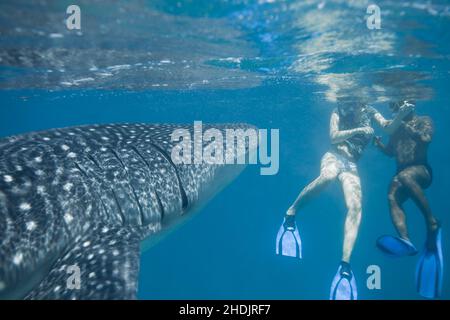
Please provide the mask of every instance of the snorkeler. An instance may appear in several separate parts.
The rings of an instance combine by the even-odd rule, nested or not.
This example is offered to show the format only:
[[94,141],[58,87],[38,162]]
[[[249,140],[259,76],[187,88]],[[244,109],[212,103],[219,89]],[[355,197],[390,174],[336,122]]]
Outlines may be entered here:
[[408,106],[401,108],[396,118],[392,121],[388,121],[375,109],[356,101],[344,101],[340,98],[337,108],[331,113],[330,128],[330,135],[332,147],[322,158],[321,163],[320,175],[303,189],[295,201],[287,211],[284,221],[277,234],[276,254],[301,258],[301,239],[295,221],[295,214],[301,208],[313,197],[332,181],[339,180],[342,186],[347,210],[345,225],[342,260],[331,286],[330,299],[356,300],[357,296],[356,283],[349,264],[352,251],[356,240],[361,219],[361,205],[362,197],[360,181],[356,163],[371,140],[374,132],[372,125],[373,120],[388,133],[392,133],[399,127],[404,116],[409,113]]
[[[432,183],[433,175],[431,167],[428,163],[427,156],[428,147],[432,139],[433,131],[432,120],[427,116],[417,116],[413,109],[404,120],[402,125],[391,135],[388,145],[383,144],[380,137],[374,137],[374,143],[382,152],[391,157],[395,157],[397,165],[397,172],[392,180],[388,196],[390,211],[393,223],[400,237],[388,236],[382,236],[377,241],[377,246],[384,252],[393,256],[404,256],[417,254],[417,250],[410,240],[407,229],[405,213],[402,206],[406,200],[412,199],[418,207],[424,216],[427,228],[427,238],[425,247],[417,265],[416,278],[416,286],[419,293],[423,296],[429,298],[435,298],[439,296],[442,288],[443,268],[441,241],[441,229],[439,223],[433,214],[424,192]],[[395,114],[405,105],[414,105],[406,101],[390,104],[391,111]]]

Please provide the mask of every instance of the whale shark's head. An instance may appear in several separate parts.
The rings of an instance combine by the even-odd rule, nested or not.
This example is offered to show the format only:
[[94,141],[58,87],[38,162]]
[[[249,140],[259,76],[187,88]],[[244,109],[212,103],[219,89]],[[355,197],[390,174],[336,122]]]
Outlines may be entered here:
[[[4,261],[0,269],[0,298],[129,298],[135,296],[139,261],[139,246],[145,239],[144,248],[190,216],[239,174],[248,161],[255,163],[254,154],[257,143],[256,128],[245,124],[213,125],[204,126],[153,124],[110,124],[67,128],[36,132],[0,139],[0,261]],[[66,283],[68,266],[79,268],[84,287],[77,291],[69,290]]]

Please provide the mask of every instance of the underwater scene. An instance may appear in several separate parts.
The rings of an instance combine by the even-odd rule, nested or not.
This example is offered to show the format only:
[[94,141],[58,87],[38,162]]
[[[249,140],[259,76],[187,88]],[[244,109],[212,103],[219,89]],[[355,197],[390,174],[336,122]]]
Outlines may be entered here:
[[173,299],[395,300],[450,299],[450,217],[449,213],[450,165],[450,70],[450,1],[338,0],[165,0],[101,1],[1,0],[0,9],[0,299],[122,299],[169,300]]

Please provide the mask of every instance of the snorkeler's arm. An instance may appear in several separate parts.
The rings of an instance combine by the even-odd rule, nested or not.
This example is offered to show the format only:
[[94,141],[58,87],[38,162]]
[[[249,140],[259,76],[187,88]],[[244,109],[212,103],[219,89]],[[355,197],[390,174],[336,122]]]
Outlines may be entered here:
[[388,120],[383,117],[378,111],[375,111],[374,115],[374,119],[387,134],[393,134],[402,124],[403,119],[413,110],[414,106],[411,104],[405,103],[400,109],[400,110],[397,115],[393,120]]
[[381,113],[377,111],[376,110],[373,117],[375,121],[380,127],[384,129],[388,128],[392,121],[390,120],[385,119]]
[[330,123],[330,137],[332,144],[338,144],[354,136],[354,135],[364,133],[360,131],[363,129],[362,128],[358,128],[347,130],[339,130],[339,117],[338,113],[334,111],[331,116]]
[[374,137],[373,141],[375,146],[386,155],[390,157],[392,157],[394,156],[393,151],[392,144],[390,140],[387,146],[382,142],[381,137],[377,136],[378,137]]

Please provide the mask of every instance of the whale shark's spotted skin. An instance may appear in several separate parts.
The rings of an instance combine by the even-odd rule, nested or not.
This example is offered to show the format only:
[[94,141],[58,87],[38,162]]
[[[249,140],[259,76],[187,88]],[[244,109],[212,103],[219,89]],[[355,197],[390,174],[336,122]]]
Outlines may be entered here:
[[[141,241],[147,239],[181,219],[215,190],[222,187],[242,170],[242,166],[200,165],[175,165],[171,160],[170,156],[173,145],[169,136],[176,128],[188,128],[193,134],[193,128],[188,126],[133,124],[112,124],[75,127],[38,132],[0,139],[0,298],[57,299],[130,299],[136,296]],[[80,289],[68,288],[68,266],[80,267]],[[245,125],[225,126],[221,128],[249,128]]]

